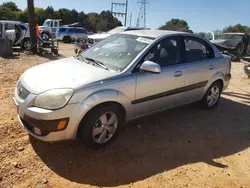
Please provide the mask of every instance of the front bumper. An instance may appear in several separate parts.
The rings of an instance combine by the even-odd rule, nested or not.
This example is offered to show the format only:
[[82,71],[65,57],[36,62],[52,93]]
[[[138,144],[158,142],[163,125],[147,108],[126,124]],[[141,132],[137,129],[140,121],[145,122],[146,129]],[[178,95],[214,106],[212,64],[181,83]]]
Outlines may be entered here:
[[[44,141],[49,142],[53,141],[70,140],[76,138],[78,127],[83,117],[89,109],[89,106],[81,103],[75,104],[67,104],[64,108],[57,110],[49,110],[36,107],[32,106],[32,102],[37,95],[31,94],[24,100],[20,98],[15,89],[15,94],[14,101],[17,107],[17,111],[18,119],[20,123],[26,130],[29,134],[38,139]],[[60,127],[60,122],[66,123]]]

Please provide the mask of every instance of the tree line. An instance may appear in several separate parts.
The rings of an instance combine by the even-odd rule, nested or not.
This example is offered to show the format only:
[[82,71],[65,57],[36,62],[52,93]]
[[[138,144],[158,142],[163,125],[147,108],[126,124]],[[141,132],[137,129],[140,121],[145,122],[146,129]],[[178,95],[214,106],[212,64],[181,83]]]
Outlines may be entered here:
[[[93,32],[102,31],[107,31],[114,28],[118,26],[122,26],[122,24],[118,19],[114,17],[110,11],[102,11],[100,14],[93,12],[86,14],[82,11],[79,12],[74,9],[70,10],[65,8],[63,8],[56,10],[51,6],[49,6],[45,9],[36,7],[35,8],[36,21],[38,25],[42,25],[46,18],[47,19],[61,19],[63,20],[63,24],[70,24],[76,22],[81,22],[85,24],[90,26]],[[0,20],[13,20],[22,21],[27,23],[28,21],[28,12],[27,8],[23,10],[19,9],[17,5],[13,2],[4,2],[4,3],[0,5]]]
[[[164,30],[171,30],[185,32],[193,33],[193,32],[189,27],[188,23],[184,20],[178,19],[171,19],[171,20],[167,22],[163,25],[159,27],[159,29]],[[235,24],[237,25],[229,26],[227,27],[220,31],[220,30],[213,31],[215,32],[213,33],[219,34],[225,32],[235,32],[246,33],[250,33],[250,27],[239,24]],[[196,34],[198,34],[202,36],[205,36],[206,34],[206,32],[200,32]]]
[[[45,9],[36,7],[35,10],[36,20],[39,25],[42,25],[45,19],[51,18],[52,19],[62,19],[64,24],[70,24],[76,22],[81,22],[90,26],[90,27],[93,32],[102,31],[107,31],[114,28],[118,26],[122,26],[122,23],[118,19],[114,17],[110,11],[102,11],[100,14],[93,12],[87,14],[82,11],[79,12],[74,9],[70,10],[65,8],[63,8],[56,10],[51,6],[49,6]],[[16,20],[26,22],[28,22],[28,13],[27,8],[23,10],[19,9],[17,5],[13,2],[4,2],[0,7],[0,19],[11,20]],[[178,19],[174,18],[164,24],[157,29],[164,30],[172,30],[177,31],[188,32],[193,33],[188,24],[185,20]],[[220,31],[216,31],[216,33],[229,32],[241,32],[246,33],[244,32],[250,33],[250,27],[239,24],[235,24],[237,25],[227,27]],[[198,32],[199,35],[205,36],[206,32]]]

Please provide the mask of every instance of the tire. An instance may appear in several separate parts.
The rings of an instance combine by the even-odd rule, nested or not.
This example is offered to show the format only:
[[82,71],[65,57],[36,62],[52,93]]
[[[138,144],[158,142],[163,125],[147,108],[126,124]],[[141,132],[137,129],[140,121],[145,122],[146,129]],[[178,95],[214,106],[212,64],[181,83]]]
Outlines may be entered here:
[[[123,117],[121,111],[116,106],[111,104],[107,104],[107,105],[94,108],[84,119],[81,123],[80,126],[79,133],[85,147],[85,148],[92,149],[96,149],[104,147],[110,143],[111,141],[115,139],[118,134],[118,133],[123,121]],[[109,125],[108,121],[112,121],[112,124]],[[107,125],[102,125],[105,124]]]
[[63,42],[66,43],[71,43],[72,40],[71,40],[70,36],[64,36],[63,38]]
[[53,49],[53,53],[56,55],[58,55],[58,49]]
[[45,41],[49,41],[50,37],[50,34],[47,32],[42,32],[41,34],[41,38]]
[[202,100],[202,103],[204,107],[208,109],[212,109],[212,108],[216,107],[220,99],[222,91],[222,86],[220,82],[218,81],[215,82],[209,87],[204,96]]
[[21,48],[23,50],[29,50],[30,46],[30,38],[25,38],[22,43]]

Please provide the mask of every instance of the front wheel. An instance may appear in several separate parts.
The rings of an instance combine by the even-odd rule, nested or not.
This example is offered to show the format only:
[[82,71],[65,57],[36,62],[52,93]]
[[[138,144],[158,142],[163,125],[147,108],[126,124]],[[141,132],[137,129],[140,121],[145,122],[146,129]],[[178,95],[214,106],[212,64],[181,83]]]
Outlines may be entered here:
[[208,89],[206,93],[203,98],[202,102],[206,108],[211,109],[215,107],[218,103],[221,95],[222,89],[222,87],[220,83],[218,82],[216,82],[212,84]]
[[80,126],[80,135],[82,140],[85,147],[91,149],[95,149],[103,147],[107,145],[117,136],[118,132],[119,129],[122,122],[123,118],[119,110],[116,106],[111,104],[112,105],[100,106],[102,107],[97,107],[91,111],[83,121]]

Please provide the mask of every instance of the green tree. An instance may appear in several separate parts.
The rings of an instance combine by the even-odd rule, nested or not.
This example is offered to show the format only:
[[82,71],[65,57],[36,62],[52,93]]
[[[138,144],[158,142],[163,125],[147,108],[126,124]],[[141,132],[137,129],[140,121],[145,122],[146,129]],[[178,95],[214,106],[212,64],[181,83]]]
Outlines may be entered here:
[[171,19],[170,21],[166,22],[167,23],[159,28],[161,30],[171,30],[175,31],[188,32],[193,33],[192,30],[189,29],[189,25],[188,24],[185,20],[175,19]]
[[5,7],[9,9],[11,10],[9,11],[18,12],[16,11],[21,11],[16,4],[17,3],[11,2],[3,2],[3,5],[2,3],[1,7]]
[[47,19],[46,13],[44,9],[42,8],[35,7],[35,11],[36,19],[38,25],[42,25],[45,19]]
[[24,11],[20,11],[16,13],[16,15],[15,20],[22,21],[26,23],[28,23],[28,10],[26,9],[22,10]]
[[197,33],[197,34],[203,37],[205,37],[206,33],[204,32],[201,32]]
[[85,25],[88,21],[88,16],[82,11],[78,13],[78,21],[81,22],[85,23]]
[[71,18],[70,22],[73,23],[78,21],[78,13],[74,8],[72,11],[71,9],[70,16],[70,20]]
[[249,28],[246,26],[239,24],[235,24],[237,25],[227,27],[223,29],[223,32],[240,32],[244,33],[248,31]]
[[88,22],[93,28],[94,32],[98,31],[97,30],[96,26],[99,21],[99,15],[96,13],[89,13],[87,14],[88,18]]
[[96,30],[99,31],[108,31],[109,30],[108,25],[108,21],[103,19],[102,19],[97,23],[96,28]]
[[[70,24],[76,22],[80,22],[85,23],[89,30],[91,28],[94,32],[98,30],[99,31],[107,31],[114,28],[114,27],[121,26],[122,24],[117,18],[113,17],[112,13],[109,11],[102,11],[100,14],[92,12],[94,13],[85,14],[82,10],[81,12],[77,12],[75,9],[71,10],[64,8],[60,9],[56,11],[54,9],[52,6],[49,6],[45,9],[37,7],[35,8],[35,12],[37,23],[41,26],[45,20],[46,19],[50,18],[55,19],[62,19],[64,24]],[[6,2],[1,5],[0,6],[0,19],[15,20],[22,21],[27,23],[28,21],[28,13],[27,9],[21,10],[20,10],[14,2]]]
[[54,8],[52,6],[48,6],[45,10],[46,17],[49,18],[53,18],[54,16]]

